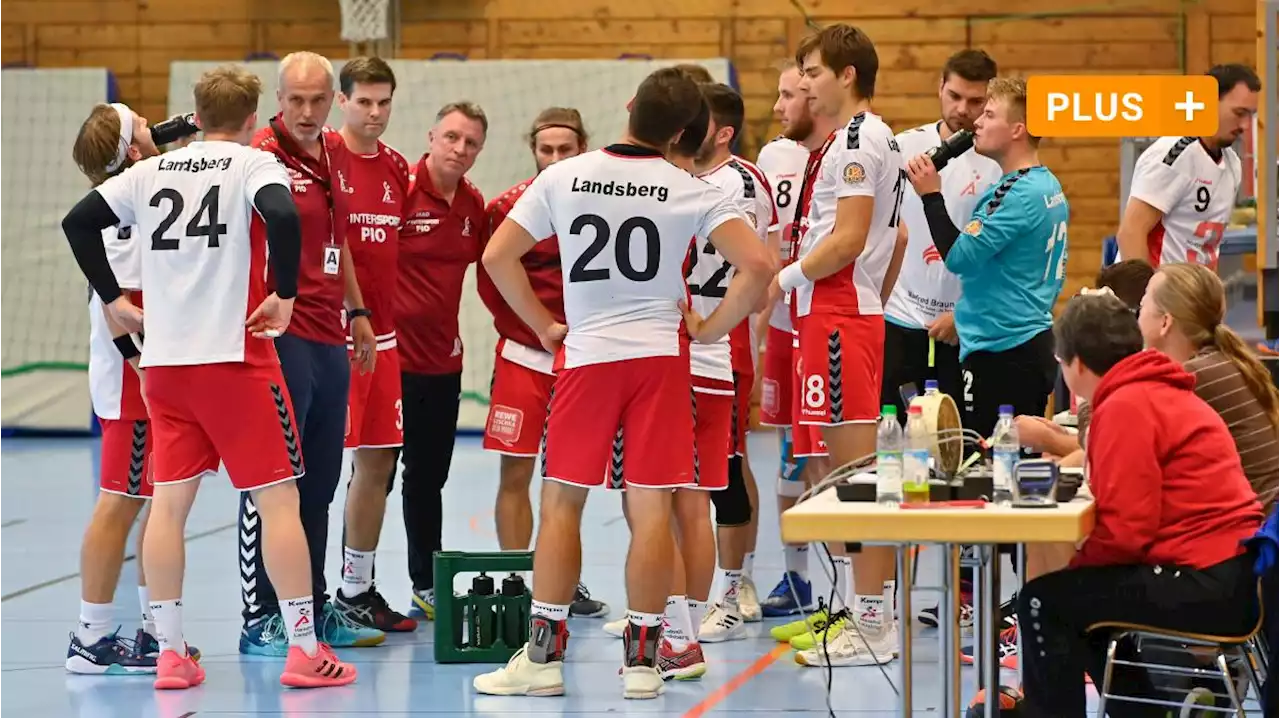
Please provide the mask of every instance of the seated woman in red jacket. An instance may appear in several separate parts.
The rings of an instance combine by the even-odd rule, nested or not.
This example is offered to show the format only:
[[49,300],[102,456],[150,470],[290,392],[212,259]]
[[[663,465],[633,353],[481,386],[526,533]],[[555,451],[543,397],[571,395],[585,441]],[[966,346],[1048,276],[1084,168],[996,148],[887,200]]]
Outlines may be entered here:
[[[1113,295],[1086,295],[1072,298],[1055,324],[1056,353],[1069,388],[1092,403],[1093,415],[1087,444],[1086,469],[1096,506],[1096,525],[1066,569],[1031,580],[1019,594],[1017,611],[1023,634],[1024,712],[1032,716],[1085,716],[1085,671],[1101,686],[1109,631],[1087,632],[1088,627],[1102,621],[1130,622],[1189,632],[1237,635],[1248,632],[1256,620],[1256,578],[1241,542],[1257,533],[1263,515],[1222,418],[1194,393],[1194,377],[1166,355],[1142,349],[1143,341],[1133,312]],[[1144,672],[1117,670],[1112,677],[1113,694],[1155,697]],[[1132,703],[1109,702],[1109,715],[1164,715],[1164,709]]]

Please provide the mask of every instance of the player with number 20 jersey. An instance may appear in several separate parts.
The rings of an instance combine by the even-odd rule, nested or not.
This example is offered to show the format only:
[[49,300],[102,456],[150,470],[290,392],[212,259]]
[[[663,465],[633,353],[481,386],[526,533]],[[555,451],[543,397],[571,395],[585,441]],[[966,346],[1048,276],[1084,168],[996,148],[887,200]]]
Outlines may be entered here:
[[808,215],[809,226],[797,257],[802,260],[831,235],[836,225],[836,205],[840,199],[857,196],[874,197],[874,208],[864,248],[855,261],[817,282],[794,281],[803,278],[798,261],[779,275],[784,291],[794,285],[796,313],[800,321],[801,385],[795,389],[800,393],[800,424],[835,425],[877,421],[883,360],[884,329],[882,287],[895,250],[901,201],[907,183],[902,156],[891,128],[877,115],[865,111],[855,115],[830,144],[813,179],[813,193]]
[[265,237],[256,233],[249,239],[254,197],[267,184],[291,185],[284,167],[270,154],[232,142],[199,142],[145,161],[97,188],[122,225],[135,225],[145,246],[142,258],[142,284],[147,287],[146,338],[140,365],[147,370],[147,391],[156,443],[165,448],[154,456],[154,483],[184,481],[215,473],[223,462],[234,485],[244,491],[299,477],[303,472],[290,403],[272,342],[251,336],[245,326],[246,317],[267,297]]
[[[773,189],[774,213],[775,220],[768,228],[769,232],[780,232],[779,250],[781,266],[789,265],[793,256],[792,237],[792,226],[796,218],[796,205],[803,187],[805,171],[810,154],[807,148],[794,140],[779,137],[762,148],[758,160],[758,165]],[[765,426],[786,427],[791,426],[791,414],[794,367],[792,357],[793,328],[790,315],[791,309],[787,302],[778,300],[772,308],[769,319],[769,330],[765,342],[765,353],[761,386],[760,423]]]
[[706,238],[720,224],[739,217],[736,207],[715,188],[670,165],[660,152],[632,145],[613,145],[555,164],[539,174],[507,216],[537,240],[558,235],[564,275],[564,306],[568,330],[558,362],[560,371],[552,397],[544,442],[544,477],[582,486],[598,486],[603,482],[615,433],[621,428],[625,440],[646,450],[626,454],[623,474],[631,485],[650,487],[690,487],[696,485],[688,344],[677,302],[687,296],[681,268],[692,237]]

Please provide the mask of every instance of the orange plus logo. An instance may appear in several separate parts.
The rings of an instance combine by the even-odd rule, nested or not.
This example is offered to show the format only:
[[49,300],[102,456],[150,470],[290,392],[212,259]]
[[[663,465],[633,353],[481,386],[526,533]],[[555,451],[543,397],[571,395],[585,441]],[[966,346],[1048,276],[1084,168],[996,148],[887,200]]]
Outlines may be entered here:
[[1032,76],[1027,83],[1027,130],[1036,137],[1099,137],[1210,136],[1217,132],[1219,123],[1217,84],[1213,77],[1167,75],[1099,76]]

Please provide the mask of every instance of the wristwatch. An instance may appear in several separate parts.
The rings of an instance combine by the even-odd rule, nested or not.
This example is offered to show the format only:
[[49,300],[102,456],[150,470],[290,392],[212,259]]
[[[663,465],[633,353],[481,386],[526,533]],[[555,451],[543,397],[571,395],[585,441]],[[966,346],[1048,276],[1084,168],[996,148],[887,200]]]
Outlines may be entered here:
[[371,310],[366,308],[359,308],[353,309],[347,311],[348,321],[352,321],[359,317],[365,317],[371,319],[373,314]]

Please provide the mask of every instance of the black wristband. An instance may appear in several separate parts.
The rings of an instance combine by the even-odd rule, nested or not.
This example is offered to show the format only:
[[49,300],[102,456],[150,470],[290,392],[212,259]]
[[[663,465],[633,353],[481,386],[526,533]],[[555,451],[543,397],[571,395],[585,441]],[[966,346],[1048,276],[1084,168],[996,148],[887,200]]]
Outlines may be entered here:
[[348,321],[351,321],[359,317],[372,318],[373,314],[371,310],[367,308],[359,308],[353,309],[347,311]]
[[140,356],[141,352],[130,333],[125,335],[114,338],[113,342],[123,357],[126,361],[136,357]]

